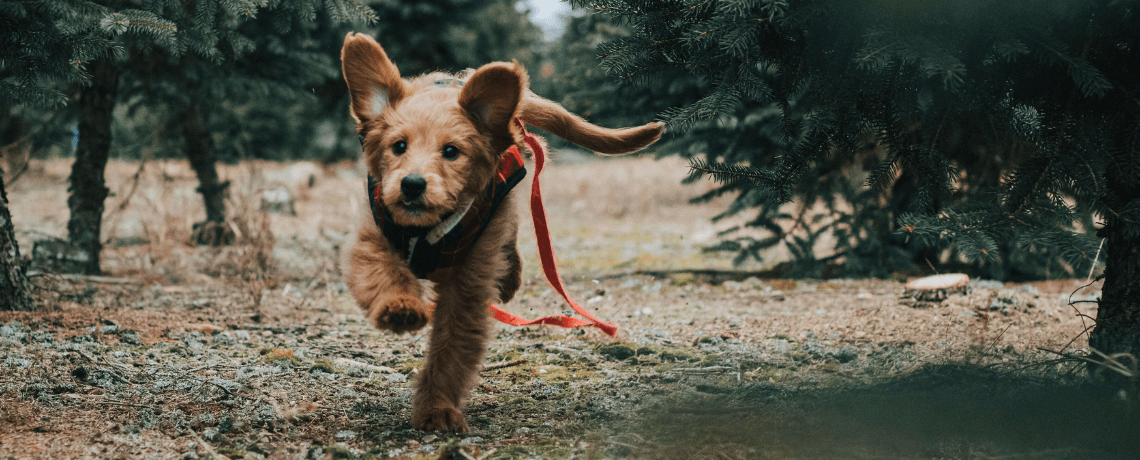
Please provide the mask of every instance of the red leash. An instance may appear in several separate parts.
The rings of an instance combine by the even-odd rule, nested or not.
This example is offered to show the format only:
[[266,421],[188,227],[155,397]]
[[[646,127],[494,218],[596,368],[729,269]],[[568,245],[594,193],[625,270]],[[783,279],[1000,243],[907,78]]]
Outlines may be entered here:
[[569,297],[557,269],[541,193],[539,178],[545,163],[545,153],[539,141],[525,129],[525,124],[520,120],[518,121],[523,130],[526,144],[535,155],[535,173],[532,182],[531,208],[539,255],[543,271],[550,284],[578,314],[588,319],[589,321],[562,315],[548,316],[528,321],[503,310],[494,305],[490,306],[494,317],[501,322],[515,326],[523,326],[539,324],[545,324],[568,328],[587,326],[594,326],[611,336],[616,336],[617,328],[614,324],[600,321],[595,318]]

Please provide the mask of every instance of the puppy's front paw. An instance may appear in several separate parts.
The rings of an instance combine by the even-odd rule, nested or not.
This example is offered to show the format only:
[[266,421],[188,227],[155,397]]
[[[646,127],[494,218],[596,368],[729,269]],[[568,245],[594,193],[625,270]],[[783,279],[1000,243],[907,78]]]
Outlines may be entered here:
[[452,407],[436,407],[434,408],[419,410],[413,410],[412,426],[417,429],[427,431],[439,431],[462,432],[468,431],[468,426],[464,416],[458,408]]
[[379,302],[370,309],[368,316],[375,327],[399,333],[415,331],[424,327],[430,319],[430,309],[422,300],[408,296],[392,296]]

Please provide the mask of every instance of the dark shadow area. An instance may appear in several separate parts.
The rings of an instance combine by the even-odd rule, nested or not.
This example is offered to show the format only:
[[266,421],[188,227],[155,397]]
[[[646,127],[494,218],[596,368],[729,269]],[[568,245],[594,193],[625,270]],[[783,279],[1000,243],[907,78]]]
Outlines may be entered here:
[[1132,459],[1140,456],[1140,411],[1120,398],[1113,389],[960,366],[934,366],[879,384],[841,388],[791,390],[766,383],[728,391],[709,391],[698,386],[696,392],[670,397],[654,408],[641,413],[630,434],[617,436],[607,449],[611,455],[638,458],[673,459],[801,458],[848,459]]

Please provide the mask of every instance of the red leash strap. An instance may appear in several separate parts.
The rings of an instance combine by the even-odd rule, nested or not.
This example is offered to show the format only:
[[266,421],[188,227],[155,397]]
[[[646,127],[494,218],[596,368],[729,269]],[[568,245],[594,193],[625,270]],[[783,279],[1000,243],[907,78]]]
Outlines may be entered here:
[[549,316],[527,321],[493,305],[490,306],[495,319],[507,324],[517,326],[544,324],[570,328],[585,326],[594,326],[611,336],[616,336],[617,328],[614,324],[600,321],[595,318],[569,297],[557,269],[541,193],[539,178],[545,163],[545,153],[538,139],[527,131],[523,122],[518,120],[525,136],[525,142],[535,155],[535,173],[532,182],[531,210],[541,264],[545,275],[551,285],[578,314],[588,319],[589,321],[562,315]]

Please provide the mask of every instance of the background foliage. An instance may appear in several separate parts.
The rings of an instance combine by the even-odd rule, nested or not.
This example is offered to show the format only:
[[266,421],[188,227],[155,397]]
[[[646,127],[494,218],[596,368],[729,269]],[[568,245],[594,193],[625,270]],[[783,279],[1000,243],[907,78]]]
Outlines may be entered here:
[[[345,32],[354,31],[374,34],[407,75],[438,69],[456,71],[491,61],[517,59],[529,65],[541,34],[512,0],[379,1],[366,3],[364,10],[354,1],[199,1],[186,5],[177,1],[96,1],[22,2],[0,1],[0,25],[22,33],[5,35],[0,57],[0,96],[3,127],[10,131],[1,142],[29,136],[38,155],[69,154],[77,115],[69,101],[90,78],[80,63],[99,57],[113,56],[126,67],[115,116],[113,158],[181,158],[185,148],[176,128],[181,107],[193,101],[203,111],[219,160],[230,162],[248,158],[337,160],[356,157],[359,147],[349,121],[345,88],[339,72],[339,51]],[[34,55],[12,55],[27,49],[40,50]],[[55,24],[89,24],[85,27],[59,27]]]
[[[38,153],[69,153],[76,117],[67,101],[85,84],[82,62],[113,55],[127,67],[115,116],[113,156],[124,158],[180,158],[186,149],[176,127],[182,105],[199,103],[218,159],[350,159],[359,155],[337,62],[342,37],[349,29],[374,34],[407,76],[437,69],[456,71],[490,61],[517,59],[530,69],[534,90],[605,126],[633,125],[655,113],[669,123],[671,133],[656,152],[691,157],[696,170],[722,180],[722,186],[696,201],[731,195],[734,203],[720,218],[747,217],[710,250],[734,251],[739,262],[762,261],[770,249],[786,248],[795,262],[776,268],[791,276],[887,276],[894,272],[948,266],[1002,279],[1084,274],[1099,248],[1090,232],[1105,209],[1105,173],[1113,148],[1127,142],[1111,131],[1132,132],[1128,112],[1115,103],[1131,99],[1133,1],[1059,2],[1036,0],[1026,2],[865,0],[853,2],[645,0],[571,1],[586,12],[571,17],[562,38],[547,44],[514,0],[387,0],[354,9],[352,1],[201,1],[186,9],[178,1],[0,2],[0,23],[29,32],[8,35],[0,56],[1,142],[32,141]],[[38,49],[34,55],[12,54],[19,49]]]
[[[660,113],[674,135],[671,149],[693,159],[694,179],[709,173],[724,185],[704,198],[733,193],[737,198],[724,216],[747,212],[753,216],[743,227],[730,230],[716,250],[738,251],[740,260],[761,259],[764,250],[783,244],[796,258],[789,275],[882,275],[942,263],[1000,279],[1086,274],[1098,249],[1091,232],[1097,216],[1105,217],[1110,202],[1127,210],[1124,221],[1136,223],[1135,205],[1107,190],[1105,175],[1112,163],[1131,168],[1137,119],[1134,71],[1137,35],[1133,26],[1135,1],[991,2],[978,0],[906,1],[899,0],[833,1],[647,1],[605,0],[573,3],[613,17],[629,32],[600,44],[598,54],[612,79],[658,87],[679,72],[697,77],[699,98],[657,93],[674,105]],[[824,237],[833,242],[835,252],[813,250]],[[794,213],[782,205],[790,200],[799,205]]]

